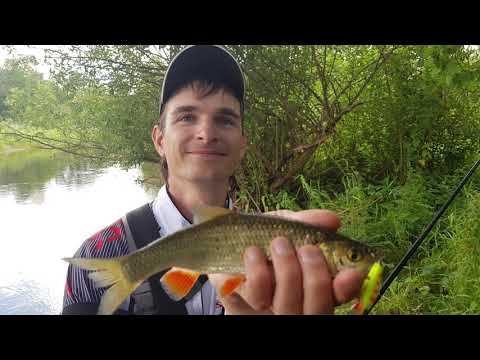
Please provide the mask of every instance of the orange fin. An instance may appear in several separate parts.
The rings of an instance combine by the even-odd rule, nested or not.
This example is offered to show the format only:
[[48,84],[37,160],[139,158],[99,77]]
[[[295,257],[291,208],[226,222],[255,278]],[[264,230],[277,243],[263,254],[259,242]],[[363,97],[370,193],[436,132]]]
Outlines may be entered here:
[[165,291],[173,300],[178,301],[182,299],[189,294],[192,289],[201,275],[201,273],[194,271],[177,267],[173,267],[171,270],[164,274],[160,280],[162,286]]
[[229,295],[233,293],[246,279],[247,278],[243,275],[237,275],[239,276],[234,276],[230,277],[221,285],[220,290],[220,296],[224,297]]

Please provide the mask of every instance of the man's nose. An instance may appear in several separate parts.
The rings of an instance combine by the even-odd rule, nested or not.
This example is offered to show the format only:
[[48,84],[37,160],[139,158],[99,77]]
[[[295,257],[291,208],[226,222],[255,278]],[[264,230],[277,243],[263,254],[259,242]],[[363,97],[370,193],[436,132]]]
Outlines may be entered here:
[[205,120],[199,122],[199,123],[196,136],[197,140],[201,140],[207,143],[218,140],[217,133],[216,129],[213,123],[214,122],[209,119],[205,119]]

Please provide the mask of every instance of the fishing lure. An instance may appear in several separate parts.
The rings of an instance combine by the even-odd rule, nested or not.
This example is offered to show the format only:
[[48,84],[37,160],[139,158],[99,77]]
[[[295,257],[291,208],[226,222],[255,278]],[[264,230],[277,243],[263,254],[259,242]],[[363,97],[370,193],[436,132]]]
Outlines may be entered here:
[[355,315],[362,315],[369,312],[368,311],[370,308],[376,301],[379,294],[382,278],[383,271],[383,267],[380,262],[376,262],[372,265],[368,274],[363,283],[360,297],[359,302],[354,305],[351,310],[351,313]]

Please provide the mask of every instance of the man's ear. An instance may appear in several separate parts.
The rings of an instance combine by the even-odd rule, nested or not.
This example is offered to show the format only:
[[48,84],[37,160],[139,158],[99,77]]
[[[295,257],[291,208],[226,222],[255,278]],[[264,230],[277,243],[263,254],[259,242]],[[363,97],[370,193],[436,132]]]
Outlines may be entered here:
[[152,129],[151,135],[153,143],[158,154],[162,157],[164,156],[163,143],[163,130],[161,130],[159,125],[155,125]]

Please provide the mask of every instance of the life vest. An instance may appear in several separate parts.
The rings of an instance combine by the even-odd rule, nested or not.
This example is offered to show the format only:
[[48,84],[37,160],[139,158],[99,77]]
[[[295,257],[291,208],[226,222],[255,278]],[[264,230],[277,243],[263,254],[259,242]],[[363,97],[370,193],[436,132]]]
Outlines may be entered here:
[[[204,274],[200,277],[192,290],[187,297],[178,302],[171,299],[162,288],[160,284],[160,279],[169,269],[163,271],[152,276],[138,287],[131,295],[130,311],[138,315],[152,315],[156,314],[181,315],[187,315],[188,313],[185,304],[203,285],[209,279]],[[132,252],[137,250],[146,246],[159,237],[159,227],[149,203],[148,203],[126,214],[122,219],[124,224],[129,251]]]

